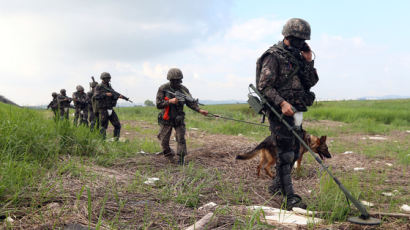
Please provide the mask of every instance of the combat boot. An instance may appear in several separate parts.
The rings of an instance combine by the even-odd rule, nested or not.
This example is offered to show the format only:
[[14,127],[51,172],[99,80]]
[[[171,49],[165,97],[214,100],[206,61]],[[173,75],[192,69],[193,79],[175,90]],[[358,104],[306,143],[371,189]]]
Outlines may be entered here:
[[268,188],[270,194],[273,195],[279,195],[279,196],[283,195],[283,192],[282,185],[281,185],[278,173],[277,172],[276,176],[272,182],[272,183]]
[[284,209],[288,210],[288,211],[292,210],[293,207],[301,208],[306,210],[307,206],[302,200],[302,199],[299,195],[295,194],[294,194],[286,196],[284,199],[283,199],[281,207]]

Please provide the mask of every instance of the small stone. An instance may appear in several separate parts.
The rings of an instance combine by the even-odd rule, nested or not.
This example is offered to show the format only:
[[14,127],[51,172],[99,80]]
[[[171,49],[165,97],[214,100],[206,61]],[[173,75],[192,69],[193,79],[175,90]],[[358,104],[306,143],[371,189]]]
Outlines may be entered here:
[[371,207],[375,206],[374,205],[373,203],[366,201],[362,200],[361,203],[366,206]]
[[188,128],[191,130],[198,130],[198,128]]
[[406,133],[410,133],[410,130],[406,130]]
[[152,178],[148,178],[147,181],[144,182],[144,184],[151,185],[155,185],[158,180],[159,182],[159,178],[154,178],[156,177]]
[[406,204],[405,204],[401,206],[400,209],[401,210],[405,212],[410,213],[410,206]]
[[209,202],[211,203],[208,203],[197,209],[200,211],[204,210],[208,210],[216,206],[217,206],[217,204],[213,202]]
[[243,134],[239,133],[238,136],[243,136]]
[[127,135],[131,134],[129,132],[125,132],[126,136]]
[[7,217],[6,220],[6,222],[11,223],[15,222],[14,221],[14,219],[10,217]]
[[394,165],[390,163],[386,163],[387,166],[392,167]]
[[353,171],[361,171],[365,170],[365,168],[357,167],[353,169],[355,170]]
[[364,140],[368,139],[365,137],[360,138],[363,140]]
[[142,150],[137,153],[141,154],[146,154],[146,152]]
[[346,154],[352,154],[354,152],[352,151],[346,151],[342,154],[348,155]]
[[369,137],[369,139],[374,140],[386,140],[387,138],[379,136],[371,136],[373,137]]
[[391,197],[393,196],[393,193],[389,192],[382,192],[383,197],[384,196]]

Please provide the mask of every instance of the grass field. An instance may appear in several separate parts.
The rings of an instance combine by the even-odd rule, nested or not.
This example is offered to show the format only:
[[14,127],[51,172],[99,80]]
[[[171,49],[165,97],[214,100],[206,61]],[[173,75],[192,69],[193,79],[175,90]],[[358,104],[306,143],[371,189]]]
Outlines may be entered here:
[[[0,104],[0,226],[11,228],[26,228],[30,226],[42,226],[46,228],[54,228],[75,221],[97,228],[103,227],[119,229],[135,226],[145,229],[158,228],[180,228],[194,222],[200,215],[196,208],[211,200],[223,205],[214,212],[219,214],[219,221],[224,220],[228,229],[260,229],[269,228],[259,221],[260,213],[243,213],[234,211],[233,207],[271,202],[266,190],[270,179],[256,179],[255,174],[243,174],[253,169],[252,162],[231,166],[234,157],[241,149],[258,142],[269,134],[268,128],[203,116],[187,109],[188,146],[192,151],[193,158],[187,167],[176,167],[168,164],[153,154],[161,150],[156,139],[158,110],[154,107],[116,108],[123,124],[122,135],[128,140],[119,143],[103,141],[97,132],[91,132],[85,127],[73,127],[71,122],[54,122],[49,111],[37,111]],[[306,128],[311,134],[328,136],[330,150],[338,162],[330,162],[333,169],[355,196],[376,203],[377,208],[385,212],[399,212],[402,204],[410,204],[408,178],[408,168],[410,161],[410,100],[386,100],[382,101],[356,101],[318,102],[305,114]],[[331,214],[323,216],[329,224],[346,220],[346,216],[358,213],[346,205],[344,196],[330,179],[317,170],[312,157],[306,156],[304,160],[306,165],[301,174],[296,176],[295,187],[300,190],[310,181],[314,196],[303,193],[310,207]],[[245,104],[213,105],[203,107],[213,113],[240,120],[259,122],[260,118]],[[385,218],[383,226],[398,228],[408,226],[408,221]],[[145,186],[144,181],[149,177],[160,177],[160,182],[156,187]],[[349,166],[360,161],[366,171],[353,172]],[[384,197],[381,192],[390,192],[394,190],[400,195],[393,198]],[[58,204],[58,213],[50,214],[50,204]],[[131,208],[130,203],[138,206],[142,201],[144,205],[139,208]],[[350,156],[341,154],[348,150],[355,153]],[[386,139],[378,141],[370,139],[374,136]],[[168,209],[177,209],[179,213],[168,213]],[[8,217],[15,219],[14,223],[4,221]],[[393,167],[386,167],[385,162],[393,163]],[[221,157],[213,159],[209,152]],[[74,208],[80,217],[69,211]],[[254,197],[255,188],[260,196]]]

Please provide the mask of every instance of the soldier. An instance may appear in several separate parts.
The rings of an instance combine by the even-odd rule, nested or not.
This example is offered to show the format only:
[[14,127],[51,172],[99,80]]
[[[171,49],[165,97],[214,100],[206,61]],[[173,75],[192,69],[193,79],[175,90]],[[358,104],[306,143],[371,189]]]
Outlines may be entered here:
[[76,88],[77,91],[73,93],[72,98],[74,102],[75,111],[74,124],[76,126],[77,126],[79,117],[80,117],[80,125],[83,124],[88,126],[88,99],[87,95],[84,91],[84,88],[80,85],[79,84]]
[[95,90],[95,89],[98,84],[97,82],[93,81],[94,82],[90,82],[90,90],[87,94],[88,98],[88,107],[89,117],[90,127],[91,131],[93,131],[96,124],[97,124],[97,129],[99,129],[99,114],[96,108],[96,101],[94,97],[93,97]]
[[185,125],[184,121],[185,113],[183,112],[184,104],[193,110],[201,113],[206,116],[208,112],[199,108],[198,104],[186,101],[185,102],[181,102],[171,94],[169,92],[175,93],[179,91],[184,94],[190,96],[189,90],[184,86],[182,84],[183,75],[180,69],[172,68],[168,71],[167,78],[169,82],[160,86],[157,93],[156,100],[156,104],[157,108],[162,110],[158,116],[158,122],[160,126],[160,131],[157,138],[160,140],[164,156],[168,158],[172,162],[174,162],[174,153],[169,146],[169,142],[172,130],[173,127],[176,131],[177,149],[177,153],[179,156],[179,164],[184,165],[184,158],[187,153],[187,150],[185,138]]
[[72,100],[73,99],[69,98],[66,94],[66,90],[61,88],[60,93],[57,97],[58,105],[60,112],[60,119],[69,119],[69,112],[70,104]]
[[52,95],[53,99],[52,100],[47,107],[47,109],[51,108],[54,114],[54,119],[58,118],[57,117],[58,107],[58,103],[57,98],[58,94],[55,92],[53,92]]
[[[282,32],[284,40],[276,44],[270,48],[258,59],[256,75],[258,90],[264,94],[268,99],[270,103],[276,107],[278,111],[284,115],[284,119],[297,130],[301,136],[302,130],[302,124],[303,112],[307,111],[307,107],[313,104],[316,95],[309,90],[319,81],[312,57],[312,52],[305,40],[310,40],[310,35],[311,31],[310,26],[304,19],[292,18],[285,23]],[[269,188],[270,194],[280,194],[284,196],[283,203],[284,207],[288,209],[295,207],[307,208],[301,197],[294,193],[291,176],[291,170],[295,161],[299,156],[299,144],[297,140],[281,121],[272,113],[272,112],[268,112],[271,134],[277,143],[278,151],[278,161],[276,165],[276,176],[272,184]]]
[[105,139],[106,135],[106,130],[108,127],[109,120],[114,127],[114,136],[115,140],[118,140],[120,136],[121,125],[118,117],[116,113],[113,109],[116,105],[118,98],[125,98],[121,95],[117,96],[111,92],[115,92],[110,85],[111,76],[108,72],[103,72],[99,78],[103,81],[97,85],[94,93],[94,97],[96,101],[96,108],[99,114],[99,119],[101,127],[100,132]]

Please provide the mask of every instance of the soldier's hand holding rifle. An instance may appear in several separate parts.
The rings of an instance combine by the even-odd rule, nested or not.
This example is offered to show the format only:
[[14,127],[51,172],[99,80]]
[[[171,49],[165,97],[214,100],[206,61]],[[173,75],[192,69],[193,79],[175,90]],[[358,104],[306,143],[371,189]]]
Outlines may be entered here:
[[169,99],[169,103],[173,104],[177,104],[178,103],[178,99],[176,98],[171,98],[173,99]]

